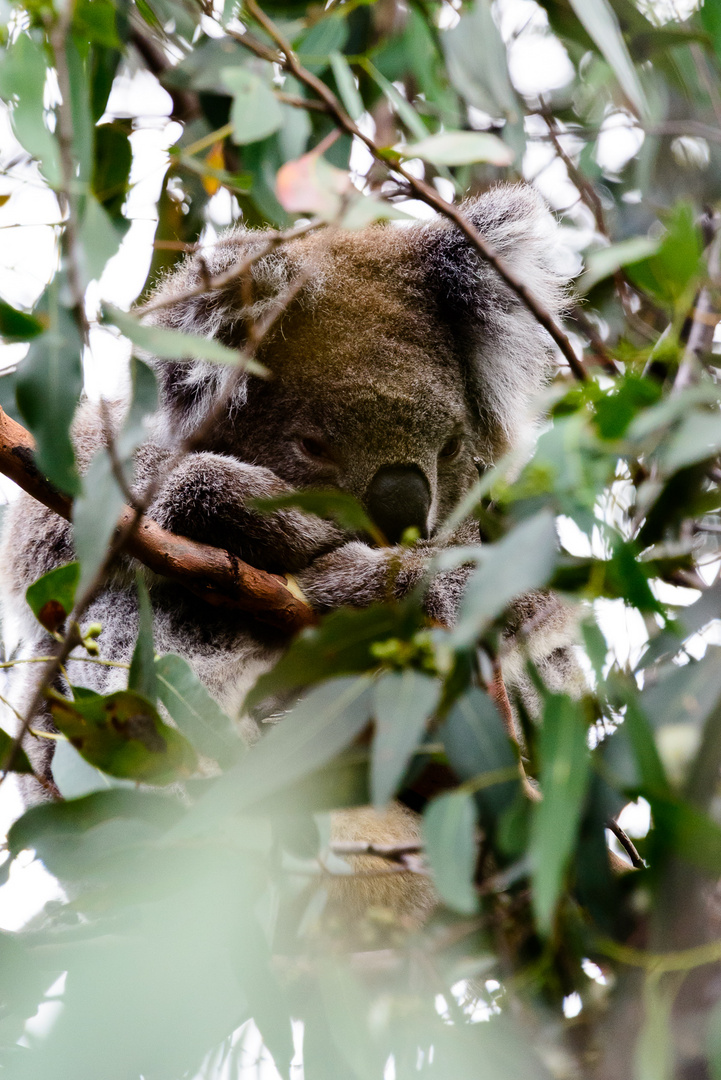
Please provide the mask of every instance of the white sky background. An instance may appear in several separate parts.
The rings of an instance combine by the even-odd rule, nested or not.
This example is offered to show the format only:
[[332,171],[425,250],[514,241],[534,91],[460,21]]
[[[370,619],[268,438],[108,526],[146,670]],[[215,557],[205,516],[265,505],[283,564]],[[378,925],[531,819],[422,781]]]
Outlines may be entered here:
[[[148,273],[157,218],[156,206],[171,146],[180,135],[180,126],[168,119],[172,100],[150,73],[125,71],[116,80],[108,107],[109,115],[133,117],[131,190],[124,210],[131,224],[118,254],[109,262],[100,280],[88,289],[88,316],[94,320],[101,299],[127,309],[136,300]],[[58,205],[32,164],[12,176],[0,175],[0,193],[12,196],[0,210],[0,297],[27,309],[38,299],[56,266]],[[497,0],[496,11],[504,39],[509,43],[510,75],[520,92],[542,94],[560,88],[572,78],[573,71],[563,45],[548,33],[546,13],[532,0]],[[554,209],[566,211],[574,226],[562,231],[571,271],[581,268],[579,254],[594,236],[593,220],[549,143],[530,144],[523,162],[524,176],[533,181]],[[45,902],[57,894],[57,884],[31,856],[15,865],[8,884],[0,890],[0,928],[15,930],[44,907]],[[110,331],[94,325],[85,361],[86,390],[92,397],[122,394],[125,383],[128,347]],[[599,604],[599,621],[621,662],[634,663],[647,636],[640,614],[626,611],[621,601]],[[599,157],[606,169],[617,170],[636,152],[644,136],[623,113],[610,118],[600,139]],[[644,8],[660,22],[686,16],[698,5],[691,0],[655,0]],[[223,190],[211,201],[208,239],[233,219],[233,199]],[[11,781],[0,786],[0,835],[22,810],[19,797]],[[0,146],[5,164],[12,158],[15,144],[6,108],[0,105]],[[646,807],[634,812],[628,807],[623,824],[632,833],[643,834],[648,827]],[[570,526],[564,530],[563,541],[574,553],[587,554],[588,540]],[[358,144],[352,154],[351,167],[360,179],[371,163],[366,148]],[[19,361],[25,346],[0,346],[0,369]],[[426,205],[414,202],[404,205],[405,210],[424,217],[431,213]],[[673,590],[673,602],[686,602],[695,595],[691,590]],[[260,1048],[249,1035],[249,1060],[256,1058]],[[0,478],[0,499],[15,486]],[[263,1069],[262,1075],[270,1080],[276,1071]]]

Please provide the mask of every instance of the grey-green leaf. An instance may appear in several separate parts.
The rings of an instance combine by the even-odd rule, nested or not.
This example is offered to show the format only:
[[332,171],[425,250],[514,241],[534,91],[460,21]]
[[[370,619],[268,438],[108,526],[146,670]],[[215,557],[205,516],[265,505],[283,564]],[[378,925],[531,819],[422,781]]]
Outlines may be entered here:
[[136,575],[136,583],[138,598],[138,634],[132,657],[128,680],[128,688],[138,693],[155,705],[158,694],[155,664],[155,656],[153,632],[153,611],[147,587],[140,571]]
[[646,258],[656,253],[660,246],[660,239],[644,236],[635,236],[593,251],[586,258],[586,268],[578,283],[579,292],[585,294],[594,288],[596,284],[612,275],[620,268]]
[[456,646],[467,646],[503,611],[514,598],[532,589],[542,587],[548,581],[556,561],[556,536],[553,516],[547,509],[519,525],[496,544],[487,548],[483,562],[470,579],[460,608],[458,624],[451,637]]
[[18,370],[16,385],[17,401],[21,412],[36,439],[36,459],[38,467],[57,487],[71,495],[78,491],[79,480],[70,433],[70,428],[82,387],[81,355],[83,346],[78,329],[69,310],[58,305],[58,295],[62,282],[57,279],[51,286],[48,295],[50,327],[46,333],[31,342],[28,354]]
[[362,99],[359,93],[350,65],[342,53],[334,51],[329,54],[331,66],[340,97],[347,112],[354,121],[358,121],[365,111]]
[[419,157],[436,165],[457,166],[482,162],[488,162],[499,167],[508,166],[514,161],[514,151],[497,136],[489,132],[446,131],[409,144],[397,146],[396,150],[407,158]]
[[158,697],[180,730],[200,753],[217,761],[226,766],[237,756],[240,749],[240,740],[231,721],[205,687],[186,660],[173,654],[166,654],[155,661]]
[[231,121],[233,125],[233,141],[240,145],[257,142],[270,136],[281,127],[283,120],[280,104],[267,83],[258,75],[242,67],[229,67],[221,70],[221,77],[224,84],[233,96],[231,111]]
[[426,723],[433,713],[439,701],[442,685],[438,679],[411,669],[400,672],[388,672],[381,675],[374,687],[374,702],[376,729],[371,758],[371,791],[374,804],[382,806],[393,796],[415,749],[422,738]]
[[453,909],[465,914],[472,914],[478,909],[478,902],[473,883],[477,855],[476,832],[476,808],[471,794],[458,790],[440,796],[431,801],[424,812],[422,826],[426,855],[432,871],[435,884],[444,902]]
[[108,319],[117,326],[126,337],[137,346],[152,355],[163,359],[183,360],[200,359],[212,362],[233,365],[241,364],[247,370],[255,374],[262,375],[266,374],[265,368],[256,361],[244,357],[237,351],[229,348],[212,338],[207,338],[142,323],[132,316],[110,305],[104,305],[104,311]]
[[625,44],[616,15],[608,0],[569,0],[577,17],[613,70],[626,95],[641,115],[648,114],[648,104],[637,73]]
[[533,906],[539,930],[545,934],[550,932],[556,906],[575,843],[589,777],[590,762],[586,728],[577,704],[567,696],[551,695],[547,700],[539,742],[541,801],[533,805],[531,838],[529,850],[532,862]]

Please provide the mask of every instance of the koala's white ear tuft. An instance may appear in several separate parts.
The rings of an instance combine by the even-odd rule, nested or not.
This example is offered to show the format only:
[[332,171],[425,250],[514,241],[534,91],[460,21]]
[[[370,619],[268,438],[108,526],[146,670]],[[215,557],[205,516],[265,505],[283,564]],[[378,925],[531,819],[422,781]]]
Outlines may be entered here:
[[550,313],[557,318],[567,305],[568,264],[560,245],[558,224],[539,194],[529,184],[498,185],[478,198],[468,200],[459,207],[510,268]]
[[[424,258],[441,317],[449,323],[459,343],[471,399],[481,430],[488,431],[497,449],[520,443],[528,431],[532,400],[549,376],[555,351],[550,337],[520,300],[454,225],[444,219],[423,225]],[[569,277],[559,240],[557,223],[539,196],[530,186],[504,184],[462,204],[460,208],[497,254],[556,319],[567,305]]]

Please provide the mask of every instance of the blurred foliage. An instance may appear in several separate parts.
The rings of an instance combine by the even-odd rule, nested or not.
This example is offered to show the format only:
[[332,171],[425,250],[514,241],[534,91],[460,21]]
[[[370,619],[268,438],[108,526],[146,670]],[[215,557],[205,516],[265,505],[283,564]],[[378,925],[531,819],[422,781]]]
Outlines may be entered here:
[[[52,704],[59,731],[55,776],[62,798],[28,809],[9,831],[2,873],[30,849],[64,889],[24,930],[0,935],[0,1068],[8,1078],[147,1080],[282,1074],[312,1080],[590,1078],[721,1078],[718,881],[721,876],[721,655],[718,648],[721,418],[713,331],[719,309],[718,215],[721,210],[721,3],[616,0],[500,1],[263,0],[300,59],[377,141],[379,161],[358,155],[299,81],[243,46],[244,32],[268,50],[271,39],[234,0],[78,0],[1,1],[0,90],[18,147],[3,155],[3,176],[24,178],[58,193],[60,266],[32,313],[0,300],[0,333],[6,343],[30,342],[27,357],[0,381],[2,406],[21,418],[37,439],[39,465],[57,486],[77,497],[78,563],[34,584],[27,600],[54,633],[97,567],[123,499],[112,463],[99,458],[83,482],[75,465],[68,429],[80,392],[86,292],[124,241],[145,119],[122,110],[110,91],[141,74],[166,88],[176,124],[159,199],[149,283],[213,229],[228,206],[248,224],[287,228],[303,210],[351,227],[401,213],[408,194],[392,165],[406,157],[447,199],[526,175],[552,196],[583,262],[568,325],[589,377],[576,382],[563,367],[545,399],[550,418],[528,463],[500,462],[463,506],[478,518],[484,543],[454,631],[425,626],[418,596],[363,611],[338,611],[301,636],[251,694],[251,705],[277,694],[291,714],[248,753],[233,724],[181,657],[156,656],[147,604],[126,689],[105,699],[80,688]],[[349,927],[332,903],[350,868],[329,846],[328,811],[396,795],[423,812],[424,865],[443,900],[425,926],[404,925],[380,907]],[[522,715],[527,770],[544,799],[528,799],[518,771],[518,754],[485,687],[513,596],[549,584],[577,603],[590,692],[580,701],[547,692],[528,662],[542,702],[542,725]],[[155,331],[108,305],[101,317],[137,344],[163,355],[233,359],[221,344]],[[638,799],[650,808],[650,830],[636,842],[645,868],[612,873],[604,824]],[[569,70],[544,93],[524,90],[519,49],[550,44]],[[148,368],[134,366],[134,406],[121,440],[122,463],[131,460],[155,392]],[[326,491],[301,498],[342,522],[357,521],[357,510]],[[78,651],[98,660],[96,627],[83,628]],[[178,784],[170,795],[130,783]],[[3,761],[12,744],[0,731]]]

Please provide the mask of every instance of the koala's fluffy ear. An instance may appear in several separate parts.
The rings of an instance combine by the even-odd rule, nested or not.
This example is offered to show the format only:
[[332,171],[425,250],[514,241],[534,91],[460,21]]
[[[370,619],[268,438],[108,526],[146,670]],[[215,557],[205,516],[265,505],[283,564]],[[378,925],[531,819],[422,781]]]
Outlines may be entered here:
[[[457,340],[472,405],[476,412],[480,431],[489,432],[494,452],[523,441],[528,429],[530,401],[549,376],[554,354],[553,342],[524,305],[451,222],[442,219],[423,226],[424,257],[431,287],[437,299],[440,316],[449,324]],[[561,267],[556,222],[536,192],[527,185],[500,185],[460,206],[475,227],[550,313],[557,317],[566,305],[568,276]]]
[[[251,264],[246,275],[233,274],[224,286],[208,291],[197,291],[210,279],[217,279],[267,245],[267,237],[262,233],[236,228],[225,233],[221,239],[200,256],[191,256],[162,280],[151,296],[149,304],[172,302],[148,313],[144,321],[151,324],[216,339],[231,348],[242,348],[249,323],[258,320],[289,284],[294,273],[284,252],[270,252]],[[152,357],[148,360],[154,367],[159,378],[165,414],[175,437],[187,435],[195,429],[203,414],[219,394],[225,394],[230,380],[236,380],[236,370],[223,365],[201,362],[156,361]],[[229,410],[246,403],[247,379],[241,379],[234,388]]]

